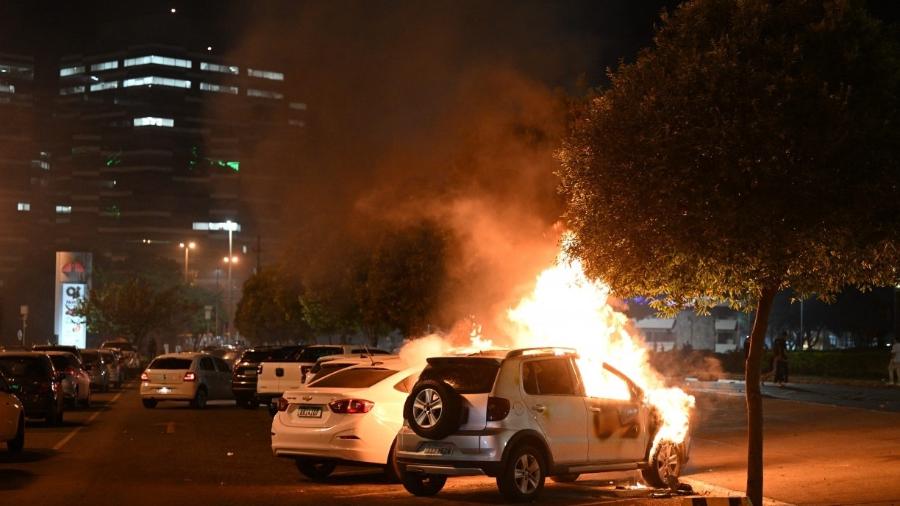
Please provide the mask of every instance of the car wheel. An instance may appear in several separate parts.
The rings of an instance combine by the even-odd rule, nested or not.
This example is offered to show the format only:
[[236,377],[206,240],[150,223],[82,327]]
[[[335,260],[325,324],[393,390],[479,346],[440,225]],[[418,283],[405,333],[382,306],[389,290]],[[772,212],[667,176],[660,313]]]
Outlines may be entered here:
[[498,488],[505,498],[511,502],[529,502],[535,500],[540,494],[544,485],[546,473],[546,467],[545,458],[542,452],[536,448],[526,444],[515,448],[509,455],[500,474],[496,478]]
[[92,395],[90,391],[88,391],[86,398],[80,401],[83,408],[90,408],[91,406],[91,395]]
[[669,441],[663,441],[651,454],[648,467],[642,470],[642,476],[648,485],[659,488],[669,487],[671,482],[676,482],[680,476],[683,459],[679,445]]
[[571,483],[577,481],[580,475],[579,473],[569,473],[550,477],[554,482],[561,483]]
[[207,399],[207,393],[205,388],[201,387],[197,390],[194,398],[191,402],[191,407],[198,409],[203,409],[206,407]]
[[142,404],[144,408],[152,409],[156,407],[158,403],[159,402],[155,399],[151,399],[147,398],[146,399],[142,399]]
[[404,472],[402,478],[402,482],[405,489],[413,495],[423,497],[433,496],[440,492],[446,483],[447,477],[440,475],[435,475],[420,473]]
[[401,483],[404,473],[403,469],[396,460],[395,450],[397,441],[395,439],[389,451],[385,468],[385,475],[388,481],[392,483]]
[[443,382],[432,380],[425,380],[416,384],[404,404],[404,417],[408,422],[411,429],[419,436],[429,439],[443,439],[457,430],[462,422],[463,408],[461,396],[449,385]]
[[25,436],[25,421],[24,416],[20,416],[19,420],[18,429],[15,437],[7,442],[7,448],[10,453],[19,453],[23,450],[24,446]]
[[294,461],[299,472],[311,480],[316,482],[323,481],[329,477],[336,467],[334,462],[313,459],[299,458]]

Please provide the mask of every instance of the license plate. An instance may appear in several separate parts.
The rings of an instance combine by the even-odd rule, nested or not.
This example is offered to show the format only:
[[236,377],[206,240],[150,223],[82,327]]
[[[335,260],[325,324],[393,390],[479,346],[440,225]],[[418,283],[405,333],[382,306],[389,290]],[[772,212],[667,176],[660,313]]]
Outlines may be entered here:
[[423,448],[423,453],[426,455],[439,455],[444,456],[452,454],[452,449],[450,446],[438,445],[428,445]]
[[307,418],[321,418],[322,414],[322,407],[317,407],[299,406],[296,411],[298,417]]
[[162,388],[158,388],[158,393],[162,394],[166,394],[170,393],[171,390],[169,388],[165,387],[160,387]]
[[257,371],[253,369],[247,369],[246,371],[245,369],[243,374],[248,377],[255,376],[257,375]]

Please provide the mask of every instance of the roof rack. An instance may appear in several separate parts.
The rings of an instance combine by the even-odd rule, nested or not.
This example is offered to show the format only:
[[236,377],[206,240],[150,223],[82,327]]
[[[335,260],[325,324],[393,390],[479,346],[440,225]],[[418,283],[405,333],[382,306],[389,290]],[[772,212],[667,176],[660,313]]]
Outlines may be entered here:
[[516,349],[509,352],[506,357],[511,358],[522,356],[551,355],[562,356],[578,355],[578,351],[573,348],[559,347],[534,347],[532,348],[526,348]]

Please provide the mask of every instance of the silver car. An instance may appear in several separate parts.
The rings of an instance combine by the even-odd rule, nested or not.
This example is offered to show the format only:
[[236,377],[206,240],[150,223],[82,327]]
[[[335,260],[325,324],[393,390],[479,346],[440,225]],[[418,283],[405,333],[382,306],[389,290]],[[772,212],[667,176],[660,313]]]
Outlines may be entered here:
[[104,355],[97,349],[83,349],[81,353],[82,362],[85,369],[90,375],[91,388],[95,391],[108,392],[110,388],[111,381],[109,371]]

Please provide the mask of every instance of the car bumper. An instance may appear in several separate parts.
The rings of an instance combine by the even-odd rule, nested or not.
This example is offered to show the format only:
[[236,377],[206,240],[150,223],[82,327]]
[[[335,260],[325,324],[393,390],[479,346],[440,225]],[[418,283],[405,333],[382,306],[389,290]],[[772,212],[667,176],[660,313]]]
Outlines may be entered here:
[[273,454],[278,457],[294,458],[299,457],[310,457],[357,463],[383,465],[387,463],[388,456],[396,429],[373,427],[365,427],[366,423],[354,424],[341,423],[332,427],[297,427],[285,425],[281,418],[288,415],[280,411],[273,419],[271,433],[271,446]]
[[196,394],[196,385],[192,384],[168,384],[142,383],[140,389],[142,399],[168,400],[193,400]]

